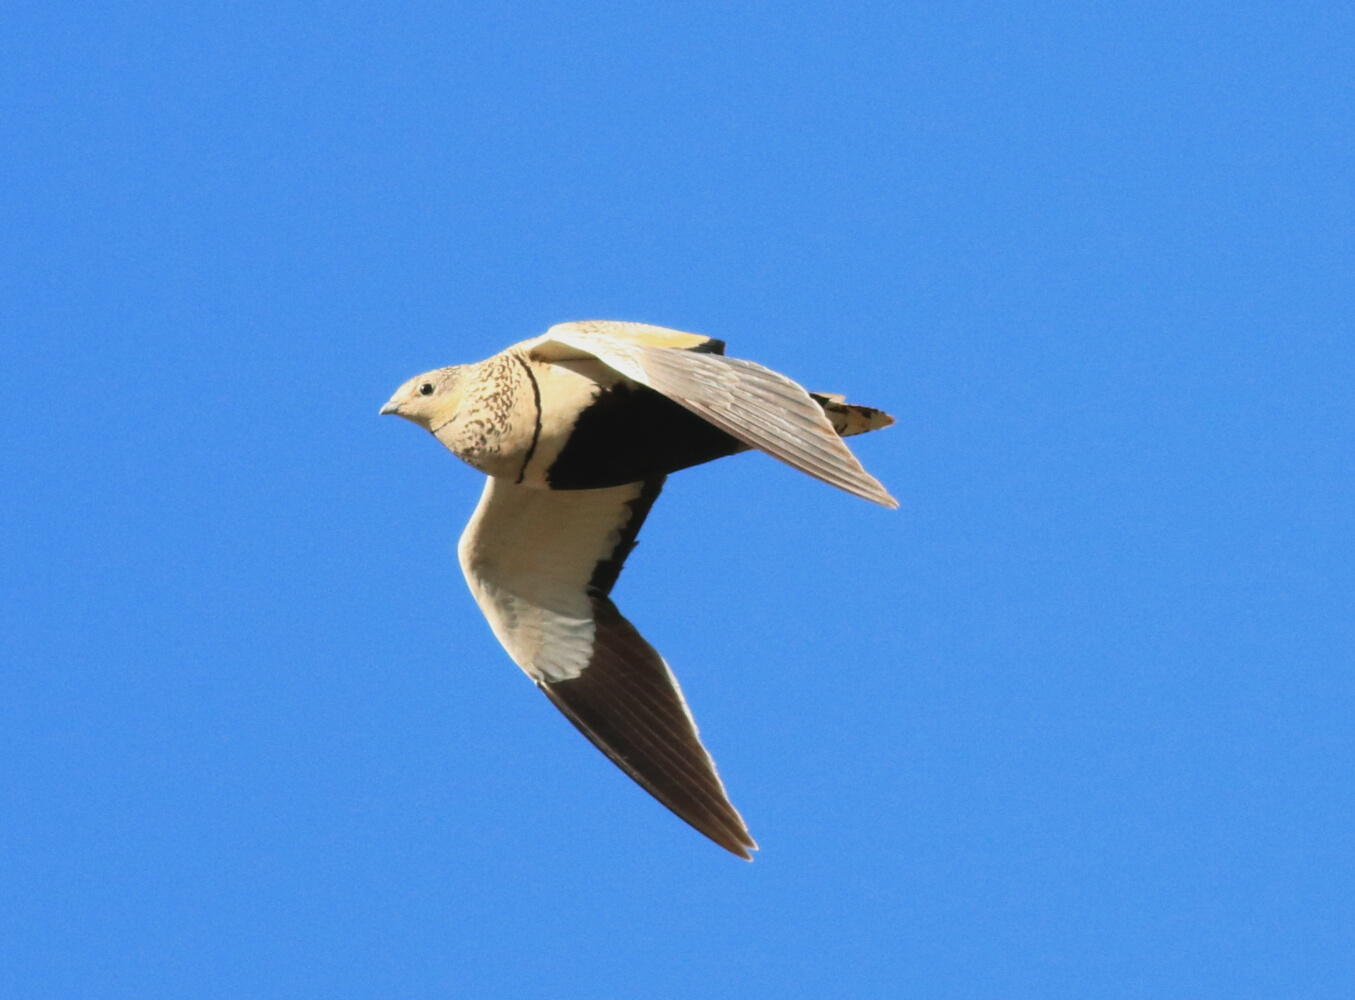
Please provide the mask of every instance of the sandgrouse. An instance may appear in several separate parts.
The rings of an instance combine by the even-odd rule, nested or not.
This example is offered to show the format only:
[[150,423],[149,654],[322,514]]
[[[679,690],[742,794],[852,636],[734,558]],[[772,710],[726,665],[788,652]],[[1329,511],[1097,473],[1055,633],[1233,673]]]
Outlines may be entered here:
[[589,321],[562,324],[476,364],[446,367],[417,376],[403,384],[379,412],[401,416],[428,430],[453,453],[488,476],[484,492],[458,546],[459,561],[470,589],[504,649],[567,718],[622,770],[682,819],[730,852],[750,860],[755,843],[728,797],[672,671],[608,597],[667,474],[748,449],[759,449],[818,479],[886,507],[898,505],[840,440],[844,437],[888,426],[894,419],[877,409],[847,404],[841,396],[809,393],[796,383],[755,363],[723,356],[724,344],[712,338],[638,323]]

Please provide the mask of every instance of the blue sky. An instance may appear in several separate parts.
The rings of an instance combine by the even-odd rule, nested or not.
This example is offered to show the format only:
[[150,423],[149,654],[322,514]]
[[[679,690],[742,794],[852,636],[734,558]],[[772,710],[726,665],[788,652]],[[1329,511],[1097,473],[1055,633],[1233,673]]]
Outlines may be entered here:
[[[1355,574],[1352,570],[1355,13],[1349,4],[301,4],[6,4],[0,12],[0,406],[0,992],[13,997],[548,997],[1337,998],[1355,993]],[[703,332],[809,385],[890,410],[899,424],[856,445],[903,507],[878,510],[759,456],[740,456],[673,477],[614,596],[679,673],[733,798],[763,847],[755,865],[735,861],[665,812],[589,747],[509,663],[464,588],[453,551],[481,481],[424,435],[375,411],[399,382],[426,368],[483,357],[565,319],[629,318]]]

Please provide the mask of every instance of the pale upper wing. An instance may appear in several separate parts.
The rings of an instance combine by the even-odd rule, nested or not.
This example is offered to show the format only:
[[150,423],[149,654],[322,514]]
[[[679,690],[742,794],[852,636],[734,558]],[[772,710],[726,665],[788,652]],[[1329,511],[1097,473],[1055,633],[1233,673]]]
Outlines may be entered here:
[[480,502],[461,539],[457,553],[468,584],[494,632],[510,655],[571,722],[616,764],[678,816],[723,847],[745,858],[756,845],[726,794],[712,760],[702,744],[678,683],[664,660],[617,610],[608,596],[643,521],[662,486],[663,478],[601,490],[554,491],[525,487],[490,476]]
[[839,437],[818,403],[797,382],[755,363],[712,352],[709,338],[636,323],[590,321],[555,325],[544,336],[525,345],[537,359],[554,362],[591,355],[631,379],[665,395],[737,439],[827,483],[887,507],[898,507],[897,501],[864,468]]

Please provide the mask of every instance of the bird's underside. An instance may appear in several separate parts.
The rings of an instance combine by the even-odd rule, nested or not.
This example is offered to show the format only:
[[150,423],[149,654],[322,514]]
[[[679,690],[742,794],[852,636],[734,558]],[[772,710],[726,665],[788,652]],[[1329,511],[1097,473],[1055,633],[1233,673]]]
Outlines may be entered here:
[[763,450],[809,474],[885,506],[897,506],[839,439],[893,423],[886,414],[827,395],[809,394],[794,382],[751,362],[723,357],[721,341],[637,324],[590,322],[560,326],[476,365],[440,369],[406,382],[381,412],[403,415],[434,433],[455,454],[490,475],[478,506],[462,536],[457,553],[469,587],[505,650],[572,723],[617,765],[673,812],[721,846],[745,859],[756,845],[728,798],[673,674],[664,660],[617,610],[609,595],[667,474],[750,448]]

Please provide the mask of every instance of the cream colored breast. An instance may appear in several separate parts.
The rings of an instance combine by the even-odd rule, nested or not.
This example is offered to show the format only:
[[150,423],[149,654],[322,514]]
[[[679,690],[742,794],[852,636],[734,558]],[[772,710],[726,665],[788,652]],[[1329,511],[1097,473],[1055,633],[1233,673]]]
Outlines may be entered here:
[[503,352],[466,369],[461,399],[453,417],[434,431],[435,436],[452,452],[477,469],[494,477],[515,480],[520,476],[536,439],[538,413],[535,393],[523,357],[511,352]]

